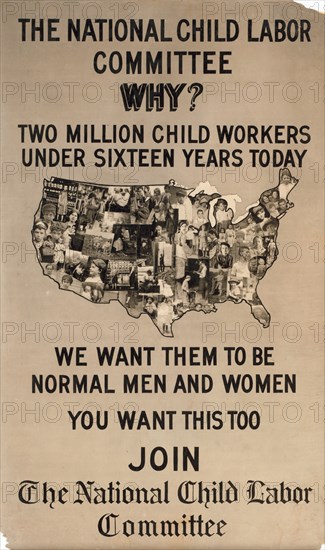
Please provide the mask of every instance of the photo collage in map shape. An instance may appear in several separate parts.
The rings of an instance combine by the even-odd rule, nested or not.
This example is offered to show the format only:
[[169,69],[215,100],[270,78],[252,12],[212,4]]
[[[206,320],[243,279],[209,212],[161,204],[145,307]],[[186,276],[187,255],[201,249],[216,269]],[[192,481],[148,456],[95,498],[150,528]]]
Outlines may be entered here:
[[61,289],[73,291],[95,303],[107,303],[113,299],[119,300],[135,318],[146,312],[164,335],[171,335],[171,323],[189,310],[211,312],[225,300],[249,302],[255,317],[266,324],[265,313],[256,290],[258,283],[277,257],[276,237],[280,218],[293,205],[286,199],[295,182],[287,168],[280,171],[279,185],[263,192],[258,201],[240,222],[233,224],[234,214],[226,199],[218,195],[195,194],[172,181],[165,185],[139,186],[110,186],[82,183],[56,178],[44,182],[43,196],[33,225],[33,240],[44,274],[57,281]]

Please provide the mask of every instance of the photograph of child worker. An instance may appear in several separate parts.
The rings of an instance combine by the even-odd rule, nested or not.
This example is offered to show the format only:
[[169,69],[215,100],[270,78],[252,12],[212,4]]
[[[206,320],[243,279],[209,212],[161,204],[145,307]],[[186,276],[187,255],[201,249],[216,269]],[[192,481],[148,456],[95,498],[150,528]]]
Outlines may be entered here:
[[[33,239],[33,243],[37,251],[37,256],[40,262],[42,262],[44,271],[44,264],[53,264],[51,271],[52,278],[56,279],[56,272],[63,271],[64,268],[66,248],[63,241],[63,231],[62,224],[55,222],[51,224],[51,233],[48,233],[48,225],[40,220],[35,223],[32,233]],[[50,275],[50,269],[48,268],[45,274]]]
[[53,203],[56,208],[56,215],[53,221],[63,222],[65,219],[67,212],[76,206],[78,183],[60,178],[54,177],[49,180],[44,179],[43,184],[42,206],[46,203]]
[[66,246],[64,243],[63,232],[63,228],[61,223],[57,223],[52,225],[51,236],[54,242],[54,249],[55,253],[54,257],[54,261],[57,271],[62,271],[64,270],[66,250],[67,250]]
[[275,188],[266,193],[263,194],[260,200],[265,207],[271,217],[276,218],[280,215],[279,206],[279,199],[280,201],[279,193],[278,189]]
[[228,279],[229,291],[228,295],[233,301],[237,302],[240,302],[243,298],[243,280],[235,277],[230,277],[229,281]]
[[[90,184],[79,184],[76,205],[79,214],[78,219],[78,224],[76,230],[76,234],[99,236],[105,237],[109,239],[113,237],[112,233],[113,223],[117,224],[130,223],[129,202],[129,188],[124,188],[125,192],[120,192],[121,188],[116,188],[109,186],[101,186]],[[104,236],[103,233],[109,233]]]
[[[129,311],[132,316],[139,317],[143,311],[143,295],[140,295],[139,290],[139,270],[142,286],[149,288],[149,291],[158,289],[157,285],[152,287],[154,280],[151,273],[147,274],[148,268],[145,264],[144,260],[136,260],[136,262],[128,262],[127,260],[115,261],[110,260],[107,272],[111,281],[109,286],[114,288],[110,291],[106,291],[106,284],[105,287],[105,301],[107,294],[109,297],[109,293],[116,292],[118,299]],[[121,272],[122,274],[122,279],[118,277]],[[143,282],[148,280],[148,285]]]
[[88,299],[93,302],[98,303],[102,301],[104,296],[104,285],[106,274],[107,264],[104,260],[90,257],[87,264],[86,269],[84,281],[81,284],[79,292],[82,296]]
[[[156,243],[164,242],[165,243],[171,243],[172,241],[170,240],[168,232],[166,227],[166,223],[160,222],[161,223],[154,224],[154,222],[151,226],[150,225],[151,229],[152,240]],[[174,237],[174,234],[171,236]]]
[[171,326],[174,316],[173,301],[171,297],[159,296],[157,303],[157,314],[155,322],[158,327],[160,331],[163,335],[167,336],[171,335]]
[[243,300],[250,304],[256,291],[256,286],[258,282],[257,278],[253,276],[249,279],[243,279],[242,292],[242,296]]
[[108,210],[108,205],[110,201],[111,193],[111,189],[108,187],[98,186],[86,184],[79,184],[78,193],[78,198],[76,204],[80,214],[79,229],[84,232],[94,233],[95,234],[100,232],[100,225],[104,217],[104,213]]
[[218,233],[222,232],[220,231],[226,232],[226,231],[231,223],[234,214],[232,210],[228,207],[228,203],[224,198],[219,198],[214,206],[214,217],[216,221],[216,228]]
[[89,256],[83,256],[81,252],[69,250],[66,252],[64,270],[61,275],[60,288],[62,288],[62,280],[65,275],[69,275],[73,279],[70,283],[69,289],[78,294],[80,293],[81,283],[84,282],[89,273],[88,269],[89,263]]
[[138,288],[139,294],[160,294],[160,287],[157,274],[155,275],[153,266],[139,266],[137,271],[138,275]]
[[93,235],[85,234],[83,241],[82,252],[83,254],[103,259],[108,260],[111,254],[112,245],[113,239],[113,234],[109,237],[104,237],[100,235]]
[[109,193],[107,197],[105,208],[106,211],[115,212],[121,212],[130,213],[130,209],[131,203],[130,199],[131,195],[131,191],[130,187],[123,186],[119,187],[109,187],[108,189]]
[[270,215],[265,206],[261,203],[260,204],[250,209],[249,212],[253,220],[253,221],[257,226],[256,230],[257,232],[261,229],[262,229],[264,224],[270,216]]
[[234,262],[231,271],[231,275],[233,278],[237,278],[241,279],[245,277],[250,278],[249,262],[251,258],[251,255],[249,246],[242,245],[238,251],[238,260]]
[[40,261],[43,263],[54,263],[55,251],[55,243],[53,238],[51,234],[47,234],[44,239],[43,242],[42,247],[38,249]]
[[259,279],[263,278],[269,266],[267,256],[260,256],[254,255],[249,261],[249,270],[252,276],[257,277],[255,278]]
[[65,290],[70,290],[70,288],[73,282],[73,277],[70,275],[66,273],[65,272],[62,276],[60,284],[60,289]]
[[220,268],[226,270],[232,268],[233,264],[233,257],[231,253],[230,252],[231,248],[229,244],[227,242],[223,241],[222,241],[219,246],[219,253],[216,254],[214,258],[214,265],[216,268]]
[[130,224],[130,215],[127,213],[123,213],[111,212],[105,211],[101,220],[99,223],[97,228],[91,230],[87,229],[85,233],[90,234],[100,235],[104,237],[111,238],[113,237],[113,225],[126,225]]
[[251,310],[253,315],[262,325],[266,327],[269,326],[270,320],[270,316],[269,314],[261,303],[259,298],[254,296],[251,305]]
[[209,267],[209,278],[208,299],[209,303],[218,303],[223,302],[227,299],[228,293],[227,281],[229,274],[230,269],[213,268]]
[[64,222],[54,222],[55,225],[59,224],[62,230],[62,235],[63,243],[65,246],[66,250],[70,249],[81,250],[82,244],[82,238],[80,244],[78,244],[78,237],[76,234],[78,220],[79,214],[77,210],[73,208],[73,209],[69,210],[65,217]]
[[170,244],[164,241],[158,242],[153,242],[153,258],[154,272],[160,276],[158,277],[163,277],[165,273],[169,272],[173,265],[173,245]]
[[135,225],[114,225],[113,228],[114,237],[112,242],[111,253],[111,259],[123,259],[127,258],[137,260],[138,240],[139,230],[139,226]]
[[105,290],[114,291],[131,290],[136,291],[138,288],[138,266],[137,262],[133,262],[128,260],[109,260],[107,264],[106,274],[105,279]]
[[289,194],[293,188],[299,182],[296,178],[292,176],[290,170],[287,168],[282,168],[284,169],[280,169],[279,178],[279,186],[278,184],[279,198],[282,199],[287,199]]
[[192,219],[189,221],[197,227],[203,224],[208,222],[209,207],[209,203],[212,197],[202,194],[200,194],[193,197],[188,197],[191,201],[192,205]]
[[153,242],[165,242],[171,244],[174,242],[174,236],[177,230],[177,224],[176,220],[177,214],[174,210],[171,216],[168,212],[168,217],[166,222],[153,222],[151,226],[152,230],[151,233]]
[[37,256],[40,261],[41,258],[41,250],[43,246],[44,240],[46,239],[48,227],[47,223],[46,223],[39,219],[39,220],[35,222],[32,231],[32,241],[37,253]]
[[58,221],[63,221],[67,213],[68,209],[69,200],[68,199],[68,189],[67,187],[63,187],[61,191],[59,193],[57,207],[57,215]]
[[193,209],[192,202],[188,195],[189,190],[184,188],[170,186],[170,203],[173,209],[176,210],[178,223],[181,221],[186,221],[187,223],[191,223],[193,219]]
[[269,219],[263,226],[263,230],[261,234],[265,237],[271,237],[275,238],[276,237],[279,225],[279,221],[275,219]]
[[[51,231],[52,224],[53,224],[57,214],[57,206],[52,202],[43,201],[41,207],[40,216],[40,220],[46,223],[47,225],[47,233],[48,235]],[[37,220],[37,215],[36,218],[35,223]]]
[[[79,184],[78,193],[78,198],[76,203],[78,207],[75,211],[77,214],[77,221],[75,218],[72,220],[73,213],[69,213],[69,220],[73,227],[71,243],[71,248],[80,251],[84,249],[84,254],[93,254],[92,247],[92,239],[86,235],[98,236],[102,236],[102,227],[107,199],[109,192],[107,187],[102,187],[83,184]],[[107,255],[108,245],[102,246],[105,250],[103,255],[106,260]],[[105,238],[110,242],[112,238],[112,235],[106,235]]]
[[[51,233],[44,236],[40,247],[39,243],[35,243],[39,246],[38,251],[38,255],[39,259],[42,263],[43,269],[45,273],[55,279],[59,282],[60,276],[64,270],[66,249],[63,239],[63,226],[58,222],[51,223]],[[38,222],[37,229],[37,234],[41,225],[42,227],[41,232],[44,233],[44,222]],[[51,269],[48,267],[44,270],[44,264],[48,265],[51,264]]]
[[[203,257],[205,258],[209,257],[210,247],[211,249],[211,244],[209,240],[209,235],[210,225],[211,224],[207,223],[206,224],[202,224],[198,230],[197,237],[195,231],[194,232],[194,242],[197,243],[197,247],[195,243],[195,249],[197,248],[199,257]],[[197,251],[193,250],[193,253]]]
[[140,225],[140,223],[138,227],[137,252],[137,259],[144,259],[147,265],[152,265],[153,263],[154,241],[152,237],[152,225]]
[[143,312],[149,315],[152,320],[156,323],[157,323],[158,306],[158,296],[147,295],[145,294],[143,295],[142,296],[142,304]]
[[[174,252],[176,276],[177,281],[184,278],[185,270],[188,264],[188,259],[193,256],[196,257],[203,255],[203,251],[200,247],[200,243],[202,246],[202,235],[195,241],[192,227],[185,221],[183,220],[179,222],[177,231],[174,237]],[[195,247],[195,242],[197,242],[197,254],[194,253]],[[207,240],[205,237],[204,244],[204,248],[207,247]],[[204,226],[203,225],[199,231],[203,231]]]
[[131,188],[130,207],[131,223],[149,224],[155,221],[158,222],[166,222],[171,208],[171,201],[170,184],[165,185],[155,186],[135,186]]
[[54,279],[56,278],[56,274],[55,265],[52,263],[44,263],[40,264],[42,265],[44,275],[49,276],[49,277]]
[[185,306],[194,307],[198,302],[202,304],[207,300],[208,290],[208,276],[209,274],[208,261],[201,259],[189,259],[185,276],[182,282],[176,281],[176,294],[178,301],[181,301]]

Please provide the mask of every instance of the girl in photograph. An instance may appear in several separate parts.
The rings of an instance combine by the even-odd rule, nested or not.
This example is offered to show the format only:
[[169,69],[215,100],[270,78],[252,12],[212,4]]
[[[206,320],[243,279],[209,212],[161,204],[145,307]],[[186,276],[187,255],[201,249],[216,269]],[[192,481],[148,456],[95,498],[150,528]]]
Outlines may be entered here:
[[96,217],[98,211],[100,207],[100,200],[99,200],[94,192],[91,192],[88,196],[87,202],[86,202],[85,206],[85,210],[87,222],[89,229],[93,227]]
[[66,215],[68,207],[68,193],[66,189],[63,189],[59,195],[58,200],[58,206],[57,215],[59,219],[59,221],[63,221]]

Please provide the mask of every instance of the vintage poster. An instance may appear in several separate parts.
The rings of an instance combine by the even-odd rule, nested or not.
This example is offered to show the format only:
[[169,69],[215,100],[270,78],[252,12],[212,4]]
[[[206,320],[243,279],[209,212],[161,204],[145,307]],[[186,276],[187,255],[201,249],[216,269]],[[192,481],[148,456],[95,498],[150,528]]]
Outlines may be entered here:
[[1,86],[2,306],[1,436],[1,548],[13,550],[174,549],[220,549],[319,550],[324,543],[324,134],[324,6],[322,2],[158,0],[116,1],[103,0],[1,1],[2,49]]

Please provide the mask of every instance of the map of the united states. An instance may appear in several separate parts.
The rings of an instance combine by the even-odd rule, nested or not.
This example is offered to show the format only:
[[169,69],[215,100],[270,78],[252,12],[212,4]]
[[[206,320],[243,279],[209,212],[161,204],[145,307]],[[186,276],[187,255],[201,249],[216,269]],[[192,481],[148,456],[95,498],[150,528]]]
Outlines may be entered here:
[[236,202],[242,200],[236,195],[221,196],[207,181],[194,189],[188,189],[171,180],[164,185],[114,186],[86,183],[56,178],[44,181],[42,198],[34,219],[32,238],[44,274],[56,281],[61,289],[75,292],[85,299],[100,304],[117,300],[125,307],[130,315],[137,318],[142,314],[148,314],[163,335],[172,337],[172,323],[191,310],[210,312],[217,311],[222,303],[229,300],[235,303],[245,302],[250,306],[252,314],[265,328],[270,324],[270,315],[258,295],[258,286],[277,257],[277,238],[280,220],[293,205],[287,197],[298,182],[285,167],[279,173],[279,185],[265,190],[253,206],[247,207],[247,214],[235,220]]

